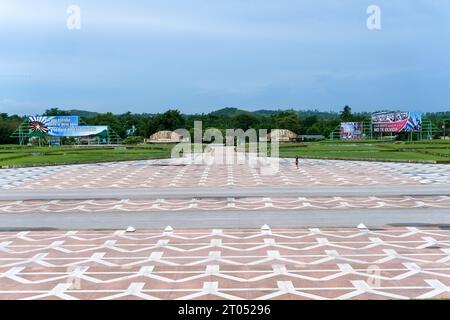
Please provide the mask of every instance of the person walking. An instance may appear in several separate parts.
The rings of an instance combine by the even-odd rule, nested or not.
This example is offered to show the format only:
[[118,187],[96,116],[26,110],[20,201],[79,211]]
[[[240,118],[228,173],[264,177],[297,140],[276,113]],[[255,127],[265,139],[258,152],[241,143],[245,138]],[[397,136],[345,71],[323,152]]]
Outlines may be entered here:
[[297,169],[299,168],[299,157],[297,156],[296,155],[295,162]]

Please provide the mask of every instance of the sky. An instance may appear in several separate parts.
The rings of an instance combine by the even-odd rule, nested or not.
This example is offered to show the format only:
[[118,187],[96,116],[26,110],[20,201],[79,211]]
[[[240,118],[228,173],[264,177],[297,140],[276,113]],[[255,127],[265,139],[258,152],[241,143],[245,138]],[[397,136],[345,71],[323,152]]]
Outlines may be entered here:
[[[323,111],[340,111],[344,105],[350,105],[354,111],[374,111],[382,109],[421,111],[450,111],[450,1],[436,0],[412,0],[404,1],[382,0],[276,0],[129,0],[125,1],[87,0],[0,0],[0,111],[12,114],[38,114],[52,107],[118,113],[131,112],[157,113],[174,107],[185,113],[202,113],[226,107],[236,107],[248,110],[267,109],[317,109]],[[367,29],[368,5],[377,5],[381,11],[381,30]],[[81,29],[67,29],[68,8],[71,4],[80,7]]]

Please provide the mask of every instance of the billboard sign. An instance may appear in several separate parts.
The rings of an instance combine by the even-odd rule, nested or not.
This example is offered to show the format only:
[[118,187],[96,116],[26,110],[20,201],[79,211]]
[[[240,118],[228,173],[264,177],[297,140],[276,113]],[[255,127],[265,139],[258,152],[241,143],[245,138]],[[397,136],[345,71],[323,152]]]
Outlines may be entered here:
[[34,117],[29,117],[29,127],[32,132],[37,132],[45,134],[49,136],[56,137],[80,137],[85,136],[96,135],[106,130],[108,130],[108,126],[79,126],[79,118],[76,116],[57,116],[53,117],[43,116],[36,116]]
[[108,130],[108,126],[74,126],[70,127],[49,127],[48,135],[56,137],[81,137],[95,135],[102,133],[104,131]]
[[384,112],[382,113],[376,113],[372,115],[373,131],[379,133],[387,132],[388,133],[413,132],[422,132],[422,113],[416,112]]
[[79,117],[77,116],[56,116],[52,117],[44,117],[46,118],[47,126],[50,127],[65,127],[78,126],[79,124]]
[[340,138],[343,140],[353,140],[362,139],[363,137],[363,123],[359,122],[342,122],[340,128]]

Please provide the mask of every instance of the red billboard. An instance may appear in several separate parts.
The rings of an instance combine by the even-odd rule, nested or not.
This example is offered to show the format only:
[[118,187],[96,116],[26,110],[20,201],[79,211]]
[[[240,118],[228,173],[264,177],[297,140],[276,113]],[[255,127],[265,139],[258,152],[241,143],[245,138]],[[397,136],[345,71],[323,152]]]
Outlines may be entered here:
[[373,131],[377,133],[382,133],[384,132],[389,133],[412,132],[420,132],[422,129],[422,113],[412,112],[383,112],[381,113],[376,113],[372,115]]

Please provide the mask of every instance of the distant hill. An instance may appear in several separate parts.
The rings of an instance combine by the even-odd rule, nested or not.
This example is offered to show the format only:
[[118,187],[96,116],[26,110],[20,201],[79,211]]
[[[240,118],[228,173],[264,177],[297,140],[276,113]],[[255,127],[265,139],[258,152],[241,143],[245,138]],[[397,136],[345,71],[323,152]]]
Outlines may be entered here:
[[326,112],[315,110],[302,110],[297,112],[298,114],[301,118],[305,118],[315,116],[319,119],[325,120],[326,119],[333,119],[340,115],[339,114],[334,112]]
[[212,112],[210,114],[214,116],[223,117],[235,117],[242,114],[251,114],[251,112],[243,110],[236,108],[227,107],[227,108],[220,109]]
[[[315,110],[283,109],[285,110],[280,109],[276,110],[261,109],[254,111],[249,111],[233,107],[227,107],[208,113],[211,115],[219,117],[224,117],[233,118],[242,114],[247,114],[259,117],[269,117],[284,112],[295,112],[303,119],[309,117],[316,117],[320,120],[324,120],[335,119],[339,116],[339,112],[331,112]],[[59,110],[65,113],[89,119],[102,113],[76,109],[72,109],[70,110]],[[441,118],[450,119],[450,111],[445,112],[432,112],[423,114],[427,117],[432,118]],[[356,112],[353,114],[368,118],[372,115],[370,112]],[[141,113],[142,116],[155,116],[151,113]]]
[[262,109],[254,111],[248,111],[236,108],[228,107],[211,112],[210,114],[215,116],[226,117],[235,117],[242,114],[249,114],[254,115],[260,117],[268,117],[284,112],[294,112],[298,113],[300,117],[304,118],[307,117],[316,116],[320,119],[328,119],[335,118],[338,114],[338,113],[318,111],[319,110],[304,110],[298,111],[293,109],[285,110],[277,109],[279,110],[272,110]]
[[82,117],[87,119],[92,118],[100,114],[96,112],[92,112],[90,111],[71,109],[73,110],[64,110],[71,115]]
[[450,119],[450,111],[446,111],[448,112],[441,112],[427,113],[425,114],[426,116],[439,117],[447,119]]
[[258,110],[251,113],[258,116],[262,116],[269,117],[275,115],[283,111],[281,110],[270,110],[260,109],[262,110]]

